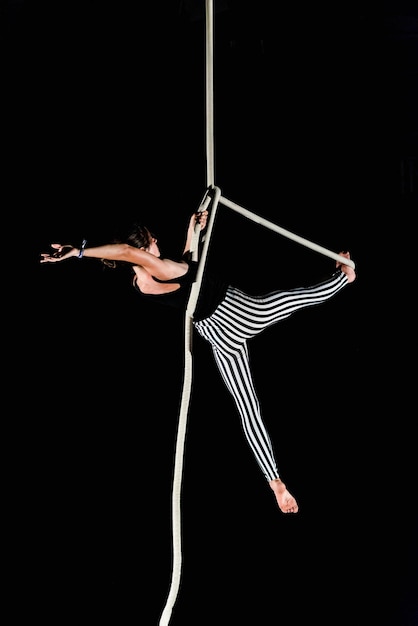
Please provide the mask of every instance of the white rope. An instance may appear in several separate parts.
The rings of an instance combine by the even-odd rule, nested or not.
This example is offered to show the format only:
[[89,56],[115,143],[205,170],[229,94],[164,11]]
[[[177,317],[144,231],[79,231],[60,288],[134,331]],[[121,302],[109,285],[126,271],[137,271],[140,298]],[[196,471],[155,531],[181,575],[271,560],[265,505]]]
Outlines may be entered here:
[[219,202],[250,219],[270,229],[309,248],[338,261],[355,269],[355,263],[350,259],[348,259],[326,248],[308,240],[289,231],[268,220],[263,218],[256,214],[221,196]]
[[[172,494],[172,540],[173,558],[171,584],[165,606],[160,619],[159,626],[168,626],[180,586],[182,563],[181,496],[184,448],[192,383],[192,352],[193,316],[200,290],[207,253],[220,194],[220,190],[215,190],[207,227],[203,242],[202,255],[199,264],[195,282],[193,283],[186,310],[184,324],[184,337],[185,365],[182,396],[177,433]],[[207,169],[207,183],[208,191],[213,185],[214,177],[213,86],[213,0],[205,0],[206,22],[206,147]],[[200,232],[200,227],[197,223],[192,238],[191,247],[192,259],[197,262]],[[206,210],[211,202],[211,195],[207,192],[200,205],[199,211]]]
[[[207,190],[198,211],[206,210],[212,204],[205,234],[203,240],[202,254],[199,263],[195,282],[193,283],[186,310],[184,322],[184,346],[185,364],[182,394],[177,434],[172,492],[172,573],[170,587],[165,606],[161,615],[159,626],[169,626],[173,609],[177,598],[181,580],[182,560],[181,497],[185,440],[192,385],[192,371],[193,367],[192,356],[193,318],[201,287],[210,240],[219,203],[270,229],[303,245],[354,268],[354,262],[291,232],[224,198],[219,189],[214,184],[213,97],[213,0],[205,0],[206,8],[206,124]],[[198,261],[200,227],[198,223],[194,231],[190,249],[193,260]]]
[[[160,620],[160,626],[168,626],[180,586],[182,563],[181,500],[181,490],[182,486],[184,449],[192,384],[192,352],[193,318],[195,309],[201,286],[208,249],[220,195],[220,190],[216,189],[213,194],[212,203],[200,260],[195,281],[192,286],[185,315],[184,337],[185,363],[183,386],[175,452],[175,459],[172,494],[172,524],[173,558],[171,585],[165,607]],[[209,194],[202,202],[199,211],[206,209],[211,201]],[[197,226],[195,234],[201,229]]]
[[213,92],[213,45],[214,33],[213,10],[213,4],[212,0],[205,0],[206,24],[206,143],[207,165],[207,188],[214,186],[214,116],[213,105],[214,101]]

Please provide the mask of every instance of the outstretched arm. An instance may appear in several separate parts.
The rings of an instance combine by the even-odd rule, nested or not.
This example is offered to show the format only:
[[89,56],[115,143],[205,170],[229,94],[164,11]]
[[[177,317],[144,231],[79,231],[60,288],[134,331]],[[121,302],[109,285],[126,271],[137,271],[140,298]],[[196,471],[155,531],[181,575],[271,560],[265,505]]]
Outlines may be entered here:
[[84,246],[78,248],[68,244],[53,243],[51,244],[52,252],[48,253],[41,253],[41,263],[61,262],[61,261],[72,258],[82,258],[83,256],[101,259],[105,259],[119,261],[127,260],[128,262],[126,248],[131,246],[126,246],[126,244],[112,244],[88,248]]
[[124,262],[144,267],[151,275],[162,280],[169,280],[177,277],[183,274],[187,268],[186,264],[181,262],[177,262],[170,259],[162,259],[150,253],[143,249],[137,248],[124,243],[109,244],[93,247],[77,248],[70,245],[64,245],[57,243],[52,243],[51,247],[53,251],[50,253],[42,253],[40,263],[49,263],[60,262],[67,259],[84,257],[88,258],[103,259],[114,261]]

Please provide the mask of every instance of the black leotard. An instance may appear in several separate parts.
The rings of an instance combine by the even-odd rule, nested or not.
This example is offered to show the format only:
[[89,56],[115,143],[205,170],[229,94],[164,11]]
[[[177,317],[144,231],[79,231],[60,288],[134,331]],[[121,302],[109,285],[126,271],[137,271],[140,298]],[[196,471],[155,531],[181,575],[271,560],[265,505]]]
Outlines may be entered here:
[[[182,276],[173,279],[163,280],[153,277],[156,282],[166,284],[180,284],[179,288],[173,291],[162,294],[149,294],[142,292],[136,282],[133,284],[142,297],[162,305],[171,307],[185,311],[187,306],[192,286],[196,279],[198,264],[196,261],[187,261],[189,267],[187,272]],[[204,274],[202,284],[194,314],[194,320],[196,321],[204,319],[210,316],[223,299],[227,290],[228,284],[208,274]]]

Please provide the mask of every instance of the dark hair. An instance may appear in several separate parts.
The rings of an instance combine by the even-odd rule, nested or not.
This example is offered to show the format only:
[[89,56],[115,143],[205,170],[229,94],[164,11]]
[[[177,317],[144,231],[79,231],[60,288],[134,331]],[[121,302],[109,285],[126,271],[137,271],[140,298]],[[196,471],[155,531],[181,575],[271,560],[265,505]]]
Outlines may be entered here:
[[[153,235],[148,228],[135,222],[124,235],[113,238],[111,243],[126,243],[137,248],[147,248],[152,244]],[[115,261],[106,259],[101,259],[102,263],[107,267],[114,268],[119,264]],[[119,262],[120,264],[125,262]]]
[[138,224],[134,224],[126,238],[125,242],[135,247],[140,248],[148,248],[152,242],[153,236],[147,227]]

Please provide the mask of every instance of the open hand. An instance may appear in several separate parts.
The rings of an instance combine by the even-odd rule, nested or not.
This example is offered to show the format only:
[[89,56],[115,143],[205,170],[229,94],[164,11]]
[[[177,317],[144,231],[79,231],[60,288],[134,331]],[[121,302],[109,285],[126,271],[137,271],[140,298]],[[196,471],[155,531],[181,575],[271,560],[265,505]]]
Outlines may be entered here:
[[52,262],[56,262],[61,261],[78,255],[78,250],[70,245],[63,245],[58,243],[54,243],[50,245],[54,252],[48,253],[41,253],[41,263]]

